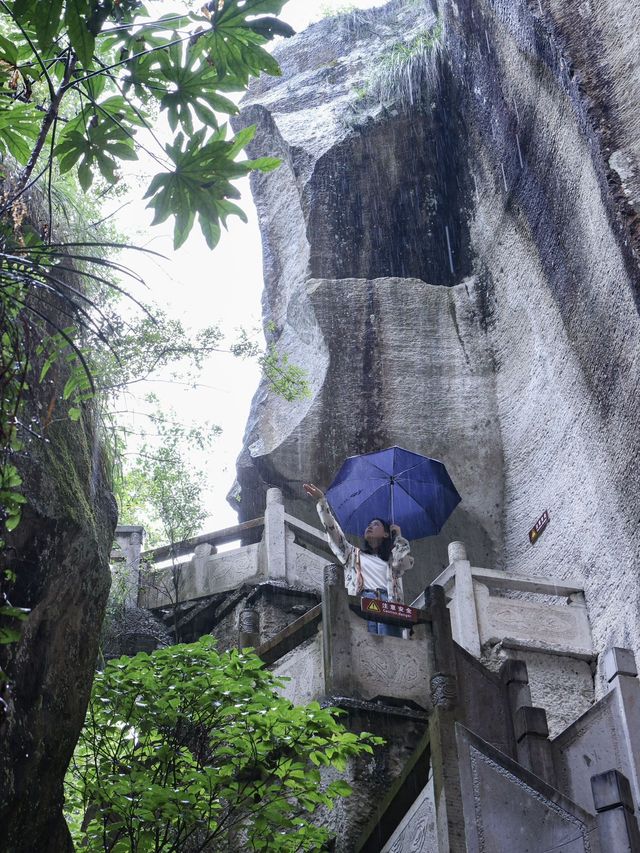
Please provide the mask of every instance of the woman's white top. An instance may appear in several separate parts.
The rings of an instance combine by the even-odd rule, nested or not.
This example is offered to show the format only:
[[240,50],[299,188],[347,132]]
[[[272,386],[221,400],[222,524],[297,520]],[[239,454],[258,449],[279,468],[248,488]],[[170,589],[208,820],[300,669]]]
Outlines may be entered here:
[[386,562],[376,555],[366,553],[360,550],[360,564],[362,573],[364,580],[364,589],[373,590],[380,589],[387,590],[387,576],[388,566]]
[[317,509],[322,525],[326,532],[331,549],[345,569],[345,584],[350,595],[360,595],[364,589],[386,589],[390,601],[403,602],[402,574],[413,567],[414,560],[410,553],[410,544],[403,536],[396,536],[388,563],[376,556],[363,553],[360,549],[348,542],[332,512],[326,499],[323,498],[317,502]]

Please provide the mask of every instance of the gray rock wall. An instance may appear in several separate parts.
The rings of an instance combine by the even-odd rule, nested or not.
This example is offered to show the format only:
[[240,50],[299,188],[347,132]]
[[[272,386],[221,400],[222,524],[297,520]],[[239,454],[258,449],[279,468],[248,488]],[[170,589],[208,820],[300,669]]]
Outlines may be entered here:
[[83,724],[97,658],[99,636],[110,584],[109,557],[116,520],[115,502],[108,488],[108,477],[89,408],[77,423],[61,420],[47,428],[47,441],[33,444],[27,458],[20,460],[23,488],[28,501],[20,523],[7,543],[0,570],[10,567],[18,577],[9,595],[12,605],[31,609],[18,643],[0,647],[0,664],[9,677],[0,723],[0,850],[15,853],[61,853],[74,849],[62,812],[64,776]]
[[[605,5],[516,0],[463,0],[427,5],[396,0],[382,9],[319,23],[281,48],[284,77],[255,85],[241,120],[259,124],[254,150],[283,156],[283,168],[253,181],[265,246],[265,314],[270,337],[308,371],[313,395],[291,406],[261,388],[255,399],[238,468],[244,519],[261,512],[265,484],[282,486],[290,512],[313,518],[313,509],[302,497],[301,480],[327,485],[345,456],[396,444],[444,460],[464,499],[440,535],[416,544],[417,568],[407,586],[408,597],[417,592],[446,564],[446,542],[465,540],[472,563],[523,573],[583,577],[598,650],[613,643],[638,649],[637,527],[639,336],[635,201],[640,110],[637,81],[640,38],[636,10],[610,0]],[[552,522],[536,546],[529,546],[527,531],[545,508]],[[391,72],[400,42],[411,55],[400,84]]]
[[[494,3],[492,8],[462,2],[452,20],[451,51],[468,84],[465,111],[472,127],[474,168],[479,191],[471,228],[475,252],[490,282],[492,305],[490,334],[496,369],[496,394],[504,454],[504,557],[511,571],[556,576],[582,575],[598,651],[611,643],[638,642],[637,536],[638,418],[638,271],[632,252],[632,237],[609,189],[604,152],[589,120],[579,81],[567,71],[571,62],[541,18],[512,3]],[[530,547],[525,533],[543,509],[549,509],[553,522],[535,547]]]

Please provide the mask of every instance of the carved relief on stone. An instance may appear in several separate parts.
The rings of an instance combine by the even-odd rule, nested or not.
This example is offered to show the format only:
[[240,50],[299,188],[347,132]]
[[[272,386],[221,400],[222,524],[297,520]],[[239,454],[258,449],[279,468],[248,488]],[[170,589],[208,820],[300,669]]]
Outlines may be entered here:
[[519,600],[507,600],[502,598],[486,596],[479,610],[479,620],[482,643],[492,637],[502,638],[508,636],[536,645],[548,646],[553,645],[576,648],[592,648],[590,630],[584,609],[573,607],[564,607],[542,606]]
[[457,700],[457,694],[455,678],[450,675],[442,673],[437,673],[432,676],[430,683],[431,685],[431,694],[434,707],[438,707],[444,710],[450,710],[454,708]]
[[241,611],[239,615],[239,631],[248,634],[256,634],[260,632],[259,619],[259,611],[249,608]]
[[435,807],[433,775],[429,780],[418,796],[402,821],[383,848],[382,853],[432,853],[438,848]]
[[[485,833],[486,810],[495,806],[487,795],[486,779],[481,778],[482,765],[489,768],[496,774],[511,785],[527,799],[536,801],[548,812],[552,812],[561,820],[571,825],[575,831],[575,837],[570,840],[574,842],[581,841],[583,853],[591,853],[592,849],[587,825],[575,815],[570,813],[560,805],[533,788],[500,764],[470,744],[469,753],[473,792],[473,802],[475,814],[475,822],[478,839],[478,853],[495,853],[494,849],[489,847]],[[571,846],[572,850],[579,850]]]

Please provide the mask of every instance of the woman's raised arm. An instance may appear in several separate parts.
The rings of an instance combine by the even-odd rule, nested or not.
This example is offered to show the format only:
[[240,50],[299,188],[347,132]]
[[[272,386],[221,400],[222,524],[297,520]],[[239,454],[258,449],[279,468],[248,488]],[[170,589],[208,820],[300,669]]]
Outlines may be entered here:
[[346,538],[338,522],[334,516],[322,490],[313,484],[304,483],[303,488],[307,495],[316,500],[316,508],[322,525],[327,535],[329,544],[334,554],[343,565],[347,564],[350,555],[355,547]]

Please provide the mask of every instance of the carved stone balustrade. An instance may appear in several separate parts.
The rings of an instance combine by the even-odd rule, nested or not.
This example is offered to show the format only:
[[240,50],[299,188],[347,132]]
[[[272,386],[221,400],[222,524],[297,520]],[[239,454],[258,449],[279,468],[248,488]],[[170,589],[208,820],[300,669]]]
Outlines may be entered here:
[[[385,698],[414,704],[424,711],[430,710],[432,690],[436,688],[432,623],[426,612],[421,610],[418,623],[413,626],[410,639],[368,633],[368,621],[359,613],[360,599],[347,594],[342,567],[334,565],[325,566],[322,606],[314,613],[306,614],[281,637],[258,648],[258,654],[273,664],[273,673],[291,678],[282,692],[298,704],[327,697],[334,701],[345,699],[368,701]],[[317,630],[306,642],[294,639],[295,632],[304,630],[315,617]],[[277,647],[285,655],[277,660]]]
[[[270,583],[318,592],[322,591],[322,570],[330,553],[324,533],[285,513],[280,489],[268,490],[264,516],[223,530],[143,553],[141,558],[149,567],[143,573],[138,600],[139,606],[154,609],[200,599],[237,589],[244,584]],[[238,546],[218,553],[217,546],[236,542]]]
[[[546,652],[586,660],[593,659],[594,653],[589,622],[581,583],[577,581],[515,575],[491,569],[472,567],[462,543],[454,542],[449,547],[450,564],[432,583],[444,587],[451,616],[453,639],[475,657],[481,657],[483,646],[501,643],[502,647],[519,651]],[[413,603],[420,607],[422,598]]]

